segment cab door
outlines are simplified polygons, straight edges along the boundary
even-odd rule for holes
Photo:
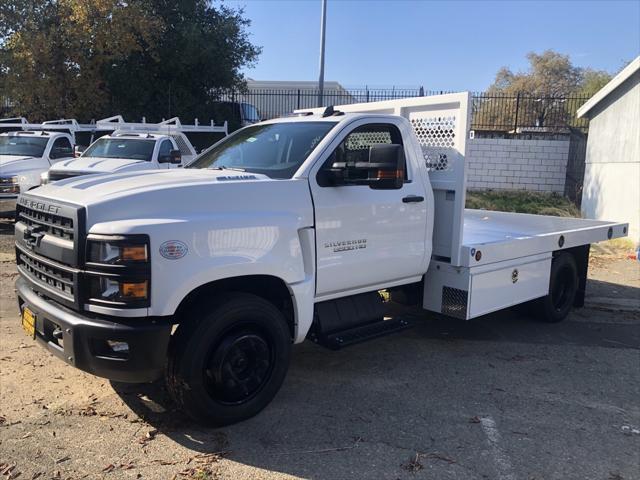
[[[425,271],[425,243],[427,212],[424,185],[414,174],[406,146],[404,147],[407,158],[406,175],[402,188],[381,190],[362,184],[327,185],[323,171],[338,162],[357,162],[368,161],[370,146],[377,144],[402,144],[402,136],[398,125],[392,120],[373,123],[362,120],[349,125],[334,141],[326,154],[312,170],[309,178],[315,211],[315,224],[317,259],[317,274],[316,297],[327,299],[403,283],[417,281]]]

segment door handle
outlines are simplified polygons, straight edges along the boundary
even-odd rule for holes
[[[405,203],[417,203],[425,201],[423,196],[410,195],[403,198],[402,197],[402,202]]]

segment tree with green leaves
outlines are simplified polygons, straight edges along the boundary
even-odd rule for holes
[[[250,22],[242,16],[242,11],[223,6],[215,7],[207,0],[150,0],[152,13],[163,22],[164,27],[153,52],[139,51],[116,63],[106,76],[113,95],[113,110],[132,116],[144,114],[150,119],[157,120],[174,116],[190,121],[195,117],[207,121],[212,115],[211,103],[215,101],[217,92],[244,86],[244,80],[240,72],[242,66],[253,64],[261,50],[250,43],[247,31]]]
[[[26,116],[33,121],[61,117],[77,117],[85,119],[108,112],[111,98],[109,89],[105,82],[105,74],[113,64],[137,51],[148,49],[156,40],[162,23],[148,15],[142,5],[120,0],[99,0],[95,1],[77,0],[5,0],[0,6],[0,74],[2,78],[3,95],[8,96],[15,105],[14,114]]]
[[[14,105],[12,114],[26,116],[33,121],[64,117],[70,117],[86,120],[121,113],[131,119],[145,115],[151,121],[175,115],[205,118],[217,90],[241,87],[244,81],[239,69],[255,61],[260,50],[249,42],[247,30],[249,23],[241,11],[201,0],[4,0],[0,4],[0,96],[8,96]]]
[[[581,96],[590,98],[592,96],[603,87],[612,79],[612,75],[605,71],[588,68],[582,70],[582,78],[577,93]]]
[[[579,68],[573,65],[569,56],[550,50],[538,54],[533,51],[527,55],[529,66],[527,71],[515,73],[507,67],[503,67],[499,70],[493,83],[487,92],[490,97],[477,106],[477,118],[482,118],[483,123],[501,125],[516,125],[515,112],[518,111],[518,124],[545,127],[551,119],[555,125],[567,125],[574,114],[578,104],[567,100],[572,97],[583,97],[585,100],[610,80],[611,75],[603,71]],[[496,108],[496,104],[500,104],[500,108]]]

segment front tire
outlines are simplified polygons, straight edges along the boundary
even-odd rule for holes
[[[545,322],[554,323],[560,322],[566,318],[574,304],[578,289],[578,273],[575,258],[570,253],[562,252],[554,258],[551,266],[549,295],[538,299],[538,308],[539,318]]]
[[[172,339],[166,376],[168,390],[178,406],[196,421],[215,426],[229,425],[254,416],[269,404],[281,386],[288,369],[291,350],[291,336],[286,320],[283,315],[274,305],[260,297],[244,293],[231,293],[211,299],[211,309],[200,318],[182,322]]]

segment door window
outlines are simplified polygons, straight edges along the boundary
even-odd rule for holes
[[[72,145],[68,138],[64,137],[60,137],[54,141],[49,157],[52,159],[57,159],[69,157],[73,157],[74,154]]]
[[[355,129],[350,133],[345,138],[329,157],[321,169],[331,168],[334,163],[339,163],[343,162],[347,164],[359,162],[369,162],[369,150],[371,146],[382,144],[392,144],[403,145],[402,140],[402,135],[396,126],[392,124],[368,124]],[[331,186],[326,180],[325,176],[319,173],[317,177],[318,184],[324,187]],[[363,178],[366,178],[368,172],[362,171],[357,173]],[[405,181],[407,178],[407,173],[405,168]]]
[[[171,152],[172,149],[173,151],[173,146],[171,142],[168,140],[164,140],[161,144],[159,149],[158,158],[167,157],[165,156],[170,156]]]

